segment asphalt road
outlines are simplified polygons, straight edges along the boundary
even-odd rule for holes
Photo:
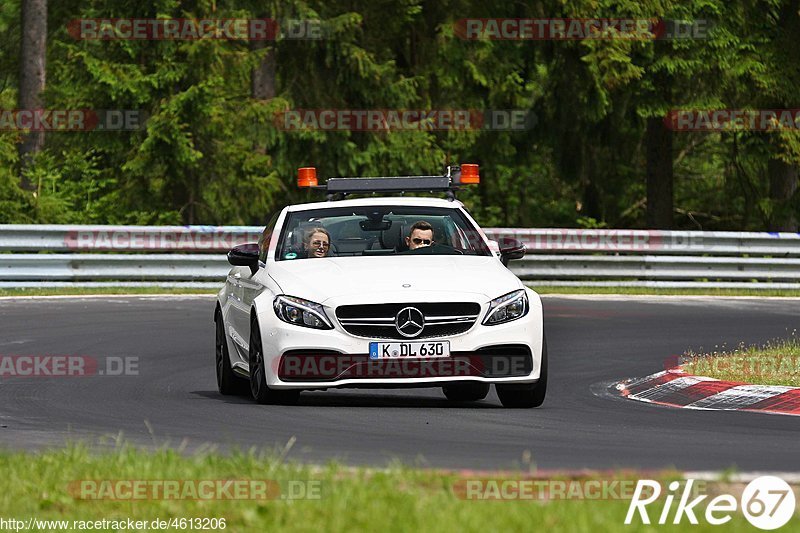
[[[102,362],[109,357],[138,357],[138,375],[122,376],[0,378],[0,446],[36,448],[75,439],[104,442],[120,435],[137,444],[183,446],[191,450],[214,444],[222,449],[258,447],[279,448],[296,437],[287,457],[316,462],[335,458],[347,463],[381,465],[396,459],[415,465],[456,468],[528,468],[531,461],[539,468],[638,468],[723,469],[800,471],[800,418],[756,413],[695,411],[658,407],[605,395],[607,384],[623,378],[643,376],[663,369],[664,360],[688,349],[713,349],[716,345],[762,342],[789,334],[800,323],[800,300],[607,298],[593,299],[545,297],[544,304],[550,359],[549,395],[542,409],[504,410],[493,391],[485,401],[455,406],[445,400],[439,389],[366,390],[352,389],[303,394],[300,406],[259,406],[246,398],[224,397],[216,393],[213,358],[212,297],[109,297],[85,299],[0,299],[0,355],[86,355]]]

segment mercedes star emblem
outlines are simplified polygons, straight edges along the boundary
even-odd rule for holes
[[[406,307],[398,312],[395,319],[395,325],[399,334],[405,337],[416,337],[423,331],[425,324],[425,318],[421,311],[414,307]]]

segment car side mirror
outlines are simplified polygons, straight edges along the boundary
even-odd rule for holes
[[[526,253],[526,248],[524,244],[514,239],[506,238],[499,241],[501,261],[507,267],[510,260],[520,259],[524,257]]]
[[[250,268],[253,274],[259,269],[259,248],[257,243],[247,243],[236,246],[227,253],[228,262],[234,266],[245,266]]]

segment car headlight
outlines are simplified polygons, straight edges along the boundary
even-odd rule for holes
[[[320,304],[299,298],[283,295],[276,296],[273,306],[277,317],[283,321],[291,324],[318,329],[334,329],[323,308]]]
[[[527,295],[524,289],[520,289],[495,299],[491,301],[487,314],[482,323],[484,325],[494,325],[513,321],[526,315],[529,307]]]

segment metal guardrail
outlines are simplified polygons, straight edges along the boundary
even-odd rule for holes
[[[492,238],[510,237],[525,243],[529,253],[571,254],[576,253],[635,254],[668,255],[762,256],[766,255],[783,257],[800,256],[800,233],[692,231],[581,229],[530,229],[494,228],[485,231]]]
[[[0,251],[27,252],[49,251],[58,252],[100,251],[163,252],[181,252],[210,253],[226,251],[238,244],[257,241],[264,227],[244,226],[114,226],[88,225],[0,225]]]
[[[800,234],[790,233],[691,232],[677,231],[633,230],[520,229],[495,228],[485,230],[490,239],[514,238],[525,243],[529,252],[524,259],[510,263],[511,269],[522,279],[536,285],[700,287],[800,288]],[[64,226],[0,225],[0,253],[0,270],[0,287],[77,285],[92,286],[109,285],[214,286],[219,284],[230,268],[223,253],[235,245],[257,240],[263,228],[248,226],[226,227],[204,226]]]
[[[525,242],[529,253],[590,253],[594,252],[684,255],[800,255],[800,233],[738,232],[703,232],[647,230],[490,228],[485,230],[490,239],[509,237]],[[47,251],[70,252],[87,251],[192,252],[197,253],[226,251],[237,244],[256,241],[264,228],[256,226],[116,226],[91,225],[0,225],[0,251],[31,252]]]
[[[89,281],[93,280],[170,281],[223,280],[230,267],[224,255],[192,254],[2,254],[0,258],[0,280],[13,281]]]
[[[511,269],[522,279],[568,279],[624,278],[663,280],[721,279],[730,280],[800,280],[800,258],[781,259],[724,257],[662,256],[588,256],[528,255]]]

